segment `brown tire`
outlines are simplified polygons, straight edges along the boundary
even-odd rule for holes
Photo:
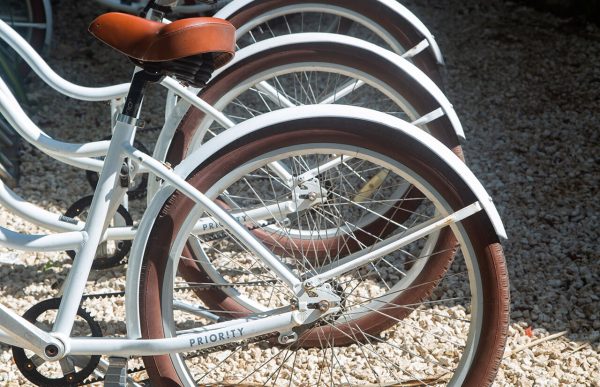
[[[22,7],[26,7],[27,18],[29,23],[42,24],[46,24],[47,18],[44,5],[42,0],[29,0],[27,1],[22,1]],[[42,53],[45,44],[46,34],[51,33],[52,32],[41,28],[31,28],[27,31],[17,29],[24,37],[33,48],[40,53]],[[15,62],[18,66],[18,70],[22,77],[29,73],[30,69],[29,65],[15,54]],[[6,21],[10,23],[11,12],[15,12],[10,8],[15,6],[14,2],[6,4],[4,7],[0,7],[0,12],[7,12],[7,19]]]
[[[476,341],[471,343],[473,356],[461,375],[466,376],[461,385],[483,386],[490,385],[494,378],[504,349],[508,319],[509,300],[507,271],[500,244],[492,226],[486,215],[480,212],[463,221],[456,229],[443,228],[433,253],[429,253],[427,263],[428,270],[422,270],[410,284],[394,293],[381,305],[382,296],[374,297],[379,308],[351,320],[337,316],[330,323],[302,331],[296,345],[285,350],[296,350],[307,347],[361,345],[378,340],[381,332],[411,315],[418,318],[422,312],[412,313],[418,306],[425,306],[429,303],[453,302],[446,293],[452,295],[461,284],[467,287],[476,286],[479,299],[472,295],[471,304],[466,306],[471,319],[470,329],[484,328],[477,332]],[[383,125],[367,121],[338,118],[314,118],[287,122],[269,127],[235,141],[222,149],[197,168],[187,180],[204,193],[231,170],[264,154],[273,154],[306,144],[316,147],[320,144],[339,144],[394,160],[428,187],[426,192],[442,199],[447,210],[454,211],[465,207],[477,200],[458,174],[422,144],[406,135]],[[169,295],[163,296],[163,287],[171,249],[174,241],[194,205],[190,200],[176,192],[169,198],[155,221],[145,250],[140,287],[140,309],[143,338],[160,338],[170,336],[166,332],[172,317],[162,315],[161,302],[169,302]],[[154,385],[181,385],[183,380],[177,373],[170,355],[144,358]],[[218,286],[202,292],[202,299],[210,309],[223,310],[241,317],[253,312],[222,291]],[[461,262],[454,262],[449,275],[444,277],[456,249],[455,231],[461,232],[461,238],[464,242],[462,255],[470,260],[472,269],[464,269],[467,281],[457,282],[455,270],[460,270]],[[179,269],[188,283],[205,283],[212,279],[189,259],[181,259]],[[383,346],[394,339],[389,338],[375,343]],[[188,257],[194,256],[190,248],[182,254]],[[433,301],[426,301],[433,292],[438,292]],[[395,326],[401,329],[407,328],[403,322]],[[468,283],[472,277],[476,285]],[[353,312],[341,310],[351,316]]]
[[[247,80],[265,73],[273,73],[287,66],[304,63],[321,63],[334,66],[341,66],[356,74],[369,74],[387,90],[391,90],[401,96],[408,111],[419,117],[439,108],[439,104],[430,92],[409,76],[398,72],[395,64],[388,58],[374,55],[364,48],[331,42],[312,42],[292,44],[272,48],[240,61],[219,74],[199,95],[202,99],[214,106],[218,106],[224,98],[229,98],[228,93],[237,85],[245,85]],[[363,227],[364,234],[356,236],[356,241],[342,240],[338,238],[322,239],[316,242],[312,240],[294,239],[293,243],[283,244],[276,234],[256,230],[254,234],[277,253],[298,249],[304,251],[311,250],[314,258],[318,260],[335,253],[336,246],[342,246],[346,254],[357,250],[360,244],[369,245],[373,243],[373,236],[385,235],[394,230],[389,224],[375,221]],[[191,151],[190,147],[198,128],[207,119],[206,114],[197,109],[191,107],[177,126],[165,160],[175,166]],[[462,158],[462,149],[452,124],[445,115],[427,124],[427,130]],[[419,204],[415,201],[403,200],[403,207],[391,208],[387,216],[392,216],[397,223],[403,223],[412,211],[411,205]],[[407,195],[419,195],[413,190],[409,190]],[[369,57],[368,61],[356,60],[363,57]]]
[[[332,6],[343,9],[348,10],[367,18],[388,33],[390,38],[406,51],[420,43],[425,37],[405,18],[390,9],[384,4],[378,1],[319,0],[308,2],[312,5],[319,5]],[[297,0],[255,0],[238,9],[238,10],[227,18],[236,28],[240,28],[252,20],[270,11],[299,4],[304,5],[307,1]],[[413,63],[429,76],[435,82],[441,86],[442,82],[439,65],[435,56],[431,49],[427,49],[410,59]]]

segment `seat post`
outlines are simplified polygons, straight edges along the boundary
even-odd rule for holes
[[[168,14],[172,12],[172,8],[177,4],[178,0],[150,0],[143,10],[140,12],[139,16],[147,19],[162,22],[163,18]]]
[[[137,118],[144,95],[146,87],[148,83],[155,83],[159,81],[163,78],[163,75],[145,70],[141,70],[134,74],[131,84],[123,109],[122,114],[132,118]]]

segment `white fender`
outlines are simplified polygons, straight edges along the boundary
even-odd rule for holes
[[[451,167],[460,176],[476,197],[486,213],[496,232],[499,237],[506,239],[507,235],[499,214],[488,193],[468,167],[453,153],[440,142],[429,134],[402,120],[387,114],[368,109],[358,107],[341,105],[309,105],[278,110],[255,117],[237,125],[234,130],[227,130],[207,142],[191,154],[174,169],[175,173],[182,177],[187,177],[201,163],[230,143],[242,137],[269,127],[292,120],[298,120],[318,117],[331,118],[347,118],[377,123],[399,131],[408,136],[418,141],[432,151]],[[162,187],[156,194],[144,214],[139,226],[128,261],[126,298],[127,306],[127,326],[129,338],[140,338],[140,333],[139,329],[138,290],[142,260],[147,239],[157,216],[164,203],[175,190],[172,186],[167,185]]]
[[[405,19],[429,44],[438,64],[443,65],[444,61],[439,47],[433,35],[428,29],[412,12],[402,5],[396,0],[374,0],[385,6],[389,9],[390,14],[395,14],[400,18]],[[270,11],[268,14],[254,20],[255,22],[260,23],[262,19],[267,20],[285,14],[298,8],[308,11],[325,11],[359,22],[365,22],[365,17],[347,8],[336,6],[334,5],[308,1],[301,4],[286,6]],[[227,5],[214,15],[216,17],[226,19],[237,13],[242,9],[250,6],[257,0],[235,0]],[[396,53],[402,53],[399,49],[401,45],[386,31],[382,31],[377,24],[373,22],[373,31],[378,31],[381,38],[396,49]],[[247,31],[248,27],[240,26],[238,37]]]
[[[398,73],[403,73],[412,78],[436,100],[444,113],[448,118],[458,137],[465,139],[463,127],[451,103],[437,85],[423,72],[407,60],[390,51],[365,41],[351,37],[337,34],[313,33],[300,33],[302,34],[284,35],[256,43],[236,52],[234,60],[224,67],[216,71],[213,76],[217,75],[239,62],[253,56],[260,57],[265,50],[288,45],[290,46],[315,42],[327,42],[355,46],[370,52],[369,56],[380,56],[389,62],[392,69],[397,69]],[[155,146],[153,157],[160,160],[164,160],[172,138],[177,127],[190,106],[189,102],[181,100],[173,111],[173,115],[166,120]],[[390,89],[391,94],[396,94],[398,99],[402,96]],[[238,88],[245,85],[237,85]]]
[[[266,50],[285,45],[289,45],[304,44],[312,42],[318,43],[326,42],[359,47],[360,48],[369,51],[374,55],[382,57],[389,61],[392,68],[397,67],[399,71],[413,79],[422,87],[429,92],[432,97],[438,102],[443,111],[448,117],[458,137],[465,139],[465,134],[461,123],[452,105],[443,92],[425,73],[409,61],[401,56],[367,41],[348,36],[338,34],[322,33],[297,33],[295,34],[285,35],[269,39],[255,43],[236,52],[234,59],[226,66],[216,71],[213,76],[216,76],[228,68],[252,55],[259,55]]]

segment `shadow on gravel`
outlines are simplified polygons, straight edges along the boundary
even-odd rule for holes
[[[71,267],[71,259],[65,258],[66,254],[57,259],[47,261],[43,263],[35,263],[27,264],[20,261],[12,265],[4,264],[0,265],[0,292],[15,298],[21,298],[25,296],[35,297],[37,301],[52,297],[57,294]],[[119,278],[125,275],[126,266],[119,266],[105,270],[93,270],[90,274],[88,281],[92,286],[100,282],[105,282],[113,278]],[[54,290],[53,294],[48,293],[48,285]],[[42,285],[37,286],[40,282],[42,279]]]
[[[573,19],[562,19],[508,2],[431,0],[408,0],[401,2],[417,14],[435,35],[446,58],[447,84],[446,91],[464,125],[467,139],[464,145],[467,162],[495,200],[507,228],[509,240],[503,242],[510,273],[512,309],[508,348],[512,353],[503,363],[496,382],[500,385],[531,385],[535,382],[551,385],[594,385],[600,378],[600,218],[600,132],[598,122],[600,108],[600,27],[593,25],[584,25]],[[90,79],[107,84],[118,71],[105,71],[109,62],[123,63],[122,58],[103,59],[101,64],[85,58],[92,40],[73,34],[66,35],[59,25],[55,49],[71,60],[63,61],[53,54],[51,63],[68,75],[81,78],[87,85]],[[36,277],[45,265],[17,266],[10,274],[11,281],[0,284],[3,293],[20,295],[27,283],[18,279]],[[81,7],[76,16],[62,15],[56,19],[74,23],[69,30],[83,31],[95,13]],[[102,281],[114,274],[109,271],[93,273],[93,281]],[[67,268],[55,267],[54,279],[63,278]],[[78,108],[75,123],[85,123],[87,118]],[[69,110],[56,105],[56,113],[68,116]]]
[[[467,138],[464,148],[468,163],[490,192],[501,213],[510,238],[503,243],[510,272],[512,306],[510,348],[514,349],[551,334],[565,334],[535,345],[512,358],[526,363],[547,379],[547,383],[586,384],[600,376],[600,250],[598,243],[600,236],[600,135],[597,118],[600,111],[600,27],[573,19],[561,19],[514,3],[465,1],[461,3],[433,0],[422,2],[410,1],[403,3],[416,12],[433,31],[441,46],[447,61],[447,92],[464,124]],[[511,381],[520,381],[521,365],[506,368]],[[564,375],[563,369],[575,366],[584,368],[580,376]]]

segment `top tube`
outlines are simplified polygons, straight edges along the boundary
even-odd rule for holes
[[[129,89],[128,83],[104,87],[86,87],[74,84],[66,80],[54,72],[35,50],[29,45],[27,41],[23,38],[3,20],[0,20],[0,39],[4,41],[8,44],[17,52],[43,81],[60,93],[76,99],[88,101],[102,101],[125,97]]]

